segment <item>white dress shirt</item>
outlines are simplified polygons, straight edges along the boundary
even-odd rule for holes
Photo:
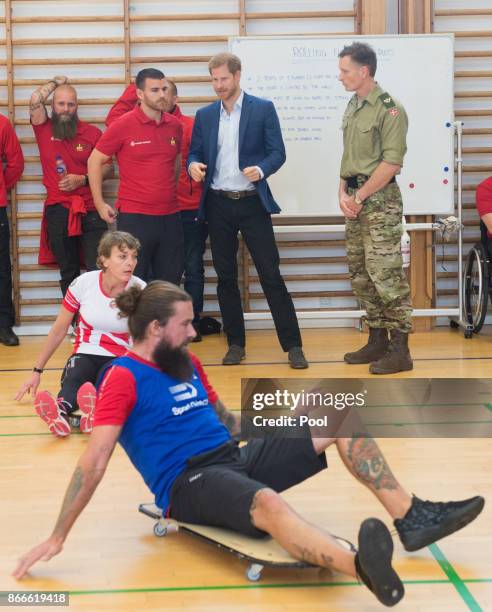
[[[242,106],[244,98],[244,91],[241,91],[239,98],[235,103],[232,111],[229,115],[221,101],[216,164],[212,179],[211,188],[216,190],[235,191],[243,191],[255,189],[255,185],[246,178],[242,173],[239,167],[239,126]],[[257,167],[262,178],[264,174],[259,167]]]

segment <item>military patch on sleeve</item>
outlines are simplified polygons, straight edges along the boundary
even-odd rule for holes
[[[389,94],[385,92],[379,96],[379,98],[387,109],[395,108],[396,106],[395,102]]]

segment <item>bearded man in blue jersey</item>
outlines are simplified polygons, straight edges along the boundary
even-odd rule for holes
[[[192,300],[189,295],[174,285],[156,280],[143,288],[131,287],[116,298],[116,305],[127,320],[134,343],[130,352],[109,364],[99,386],[93,431],[69,485],[58,520],[50,537],[21,558],[13,575],[20,579],[36,561],[49,559],[60,552],[71,527],[88,502],[103,476],[116,443],[120,443],[154,495],[156,503],[169,516],[181,521],[227,528],[254,537],[270,535],[294,557],[318,566],[329,567],[361,580],[385,606],[395,605],[404,595],[403,584],[392,567],[393,541],[386,525],[375,517],[364,520],[359,529],[358,552],[349,551],[328,534],[301,518],[279,494],[326,468],[325,449],[334,443],[347,469],[374,494],[392,517],[402,543],[407,550],[417,550],[455,531],[472,521],[482,510],[485,500],[479,496],[459,502],[433,503],[410,496],[396,480],[374,440],[355,433],[351,437],[325,438],[306,436],[299,438],[275,436],[252,440],[240,447],[221,421],[210,401],[210,388],[199,363],[191,360],[187,345],[194,337]]]

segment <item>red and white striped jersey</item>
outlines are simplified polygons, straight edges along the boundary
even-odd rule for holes
[[[83,274],[74,280],[67,291],[62,304],[69,312],[78,313],[78,322],[74,349],[74,353],[88,354],[106,356],[121,356],[127,351],[130,342],[127,323],[127,318],[118,318],[118,310],[114,302],[114,297],[107,296],[102,287],[102,271],[97,270]],[[127,288],[134,285],[145,287],[146,283],[137,277],[132,276],[128,283]]]

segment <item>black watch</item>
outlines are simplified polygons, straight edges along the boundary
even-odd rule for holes
[[[84,174],[84,186],[88,186],[89,185],[89,181],[87,173],[85,176]]]
[[[33,368],[33,372],[35,372],[41,374],[42,374],[44,370],[40,368],[34,367]]]

